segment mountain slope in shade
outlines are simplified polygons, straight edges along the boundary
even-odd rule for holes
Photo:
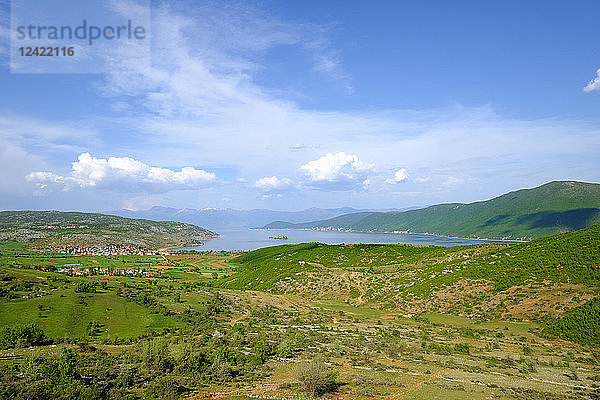
[[[556,181],[531,189],[524,189],[511,192],[489,200],[466,204],[460,203],[441,204],[421,209],[402,212],[368,213],[357,213],[336,217],[331,219],[299,224],[291,224],[282,222],[266,225],[265,228],[285,228],[298,229],[309,228],[383,232],[404,231],[476,238],[515,239],[530,239],[582,228],[600,221],[600,184],[569,181]]]

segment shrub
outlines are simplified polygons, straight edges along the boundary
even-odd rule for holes
[[[323,395],[323,394],[335,391],[339,386],[336,380],[337,376],[336,372],[332,370],[319,360],[313,360],[300,363],[296,369],[296,377],[298,381],[300,390],[309,397],[318,397]]]
[[[0,334],[0,348],[27,347],[49,344],[53,341],[46,336],[42,329],[37,324],[31,324],[33,325],[10,327],[4,328]]]
[[[600,297],[597,297],[584,304],[568,312],[561,318],[549,323],[542,333],[547,336],[555,336],[589,346],[600,346]]]
[[[465,343],[459,343],[454,345],[454,352],[460,354],[464,354],[469,355],[470,353],[470,348],[469,344]]]
[[[95,284],[85,281],[81,281],[79,282],[78,282],[75,288],[75,292],[82,293],[95,293],[96,289]]]
[[[167,376],[163,376],[154,380],[150,386],[146,388],[144,392],[145,398],[150,399],[175,399],[179,398],[181,394],[186,392],[186,388],[178,384],[178,382],[171,377]]]

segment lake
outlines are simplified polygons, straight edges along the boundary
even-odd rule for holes
[[[356,244],[360,243],[379,244],[395,244],[400,243],[404,244],[446,246],[444,247],[487,243],[501,243],[497,241],[491,241],[444,237],[431,235],[411,234],[343,232],[337,231],[297,230],[282,229],[278,230],[238,229],[236,230],[226,230],[218,231],[220,237],[207,241],[203,245],[177,248],[180,250],[216,251],[227,250],[253,250],[264,247],[286,244],[293,244],[311,242],[319,242],[329,244]],[[288,240],[275,240],[268,237],[282,235],[288,236]]]

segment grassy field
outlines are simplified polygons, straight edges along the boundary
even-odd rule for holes
[[[14,293],[16,298],[9,301],[0,301],[0,326],[38,324],[53,340],[65,337],[99,340],[114,338],[136,338],[153,331],[183,326],[171,316],[154,313],[143,305],[129,301],[116,291],[130,284],[146,285],[150,279],[159,279],[170,283],[197,282],[209,285],[211,280],[231,275],[236,269],[229,262],[233,254],[192,253],[163,256],[142,256],[132,255],[110,256],[75,256],[26,250],[26,244],[17,242],[1,242],[0,247],[0,261],[3,275],[11,278],[6,286],[16,286]],[[56,273],[57,268],[80,268],[142,269],[150,272],[150,278],[117,276],[76,276],[72,273]],[[169,309],[178,313],[186,303],[186,299],[194,299],[192,306],[196,308],[201,296],[177,294],[182,300],[169,301]],[[93,280],[99,284],[93,293],[76,293],[77,282]],[[90,324],[94,324],[94,334],[90,335]]]
[[[253,398],[297,399],[315,397],[346,399],[592,399],[600,397],[600,353],[597,335],[599,289],[592,278],[598,262],[598,227],[522,244],[472,246],[449,248],[390,245],[350,245],[330,246],[317,243],[279,246],[241,253],[188,253],[160,256],[70,256],[32,251],[13,241],[0,244],[0,399],[33,397],[97,399],[188,398],[248,399]],[[147,276],[78,276],[54,271],[66,264],[81,264],[79,268],[101,266],[142,269],[153,273]],[[314,393],[307,390],[307,382],[318,382]]]
[[[78,294],[74,292],[74,288],[60,288],[47,295],[28,299],[13,300],[9,303],[0,303],[0,326],[6,326],[24,324],[38,324],[51,338],[58,339],[64,337],[102,339],[107,338],[127,338],[138,337],[150,330],[160,330],[177,326],[177,322],[171,318],[165,316],[153,314],[143,306],[125,301],[112,292],[100,290],[93,294]],[[98,323],[97,334],[89,335],[89,325],[93,322]],[[49,279],[41,275],[40,279]],[[18,272],[14,276],[21,276]]]

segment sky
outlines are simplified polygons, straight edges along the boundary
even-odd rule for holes
[[[347,1],[150,1],[114,0],[99,2],[107,11],[101,22],[148,16],[145,41],[114,41],[74,47],[78,58],[91,57],[84,68],[99,67],[92,73],[36,65],[34,72],[18,70],[42,59],[16,57],[14,22],[29,17],[21,0],[0,0],[0,209],[48,209],[90,211],[148,208],[157,205],[181,208],[214,208],[298,210],[310,207],[403,208],[447,202],[471,202],[556,180],[600,181],[600,2],[596,1]],[[74,11],[62,0],[46,14],[75,24],[85,14],[93,23],[94,8]]]

